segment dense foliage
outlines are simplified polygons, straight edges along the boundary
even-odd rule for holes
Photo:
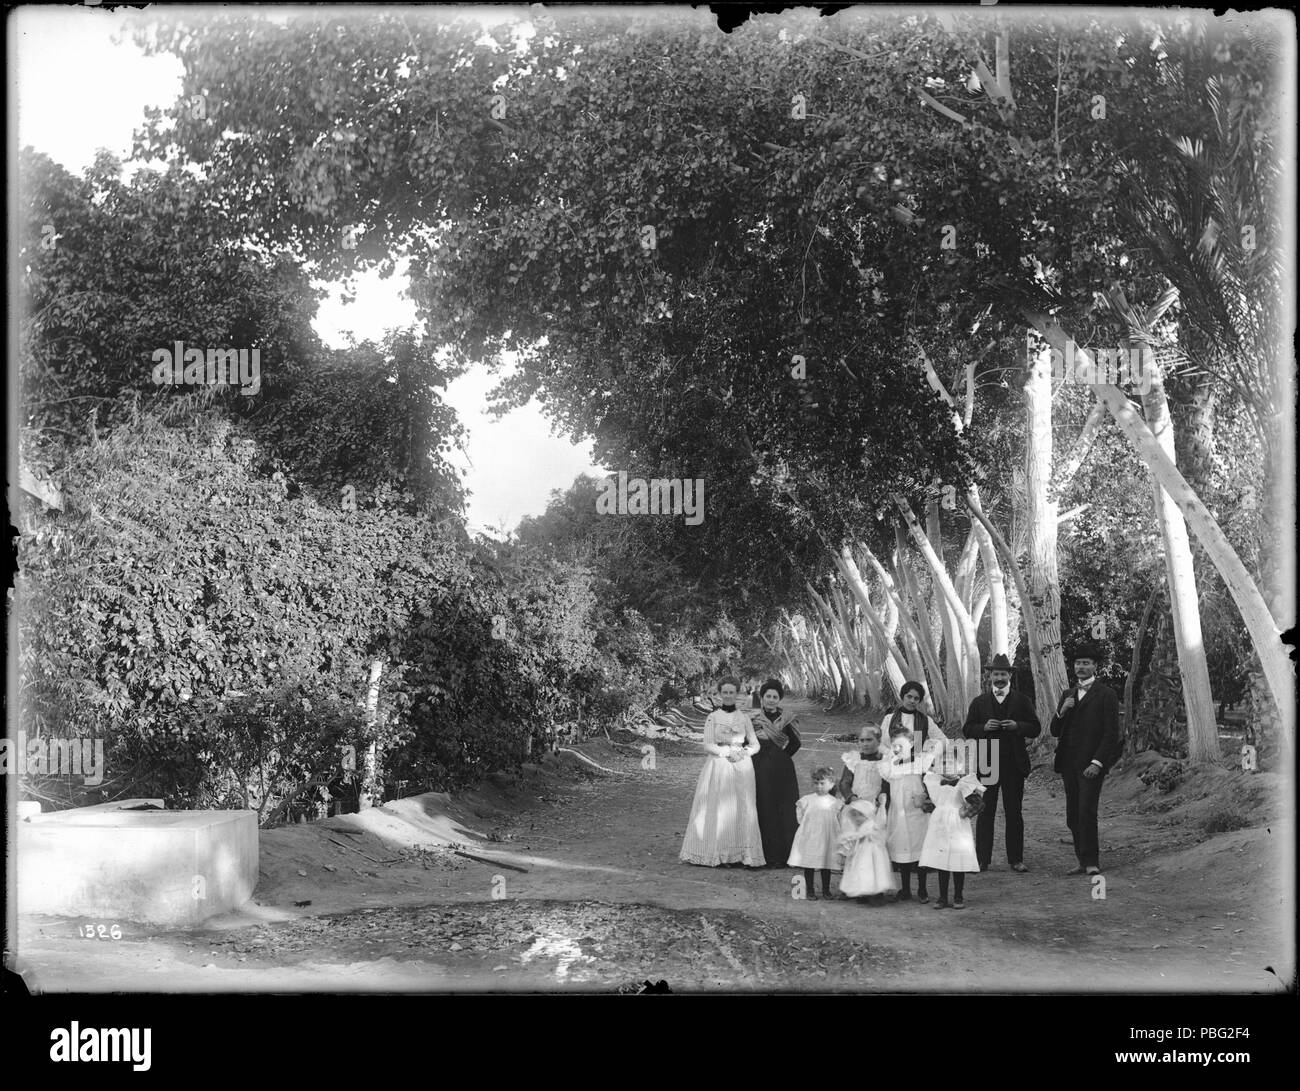
[[[1271,317],[1248,301],[1277,287],[1273,178],[1250,174],[1275,140],[1267,44],[1178,16],[1017,26],[1013,103],[964,90],[993,26],[972,13],[794,15],[719,35],[709,17],[537,12],[528,23],[393,12],[151,18],[138,40],[184,61],[184,89],[173,110],[149,112],[131,165],[102,154],[80,179],[26,148],[18,167],[23,465],[63,488],[64,511],[20,511],[20,702],[32,729],[107,738],[115,790],[157,791],[193,805],[252,805],[267,822],[360,788],[361,756],[376,746],[375,792],[455,786],[522,759],[561,724],[603,725],[736,670],[763,675],[778,665],[768,635],[846,540],[892,550],[899,494],[921,507],[932,484],[976,485],[1018,549],[1013,468],[1023,457],[1024,312],[1053,313],[1092,344],[1115,344],[1127,328],[1104,291],[1149,307],[1172,283],[1184,296],[1153,333],[1174,363],[1166,380],[1183,436],[1221,433],[1180,456],[1239,551],[1256,564],[1279,406],[1264,392],[1277,363],[1261,354]],[[594,439],[597,459],[632,477],[703,481],[704,521],[599,514],[600,482],[581,478],[505,543],[469,537],[461,481],[448,459],[464,434],[442,392],[460,372],[510,353],[519,365],[497,392],[503,407],[538,397],[564,432]],[[1162,565],[1144,468],[1110,428],[1058,502],[1089,510],[1060,531],[1064,639],[1079,638],[1103,618],[1121,666]],[[394,268],[407,257],[424,327],[332,351],[313,334],[317,279]],[[157,386],[153,355],[176,344],[260,352],[258,390]],[[1246,641],[1221,584],[1205,580],[1206,635],[1217,692],[1238,696]],[[923,352],[956,395],[971,374],[971,424],[959,430],[917,363]],[[1064,385],[1054,407],[1059,443],[1068,444],[1091,407],[1087,390]],[[1212,421],[1206,376],[1243,396]],[[931,508],[932,526],[965,536],[965,513]],[[1259,229],[1253,251],[1238,241],[1243,224]],[[1221,229],[1201,245],[1205,215]]]

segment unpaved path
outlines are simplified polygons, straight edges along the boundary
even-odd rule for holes
[[[1036,765],[1025,798],[1028,874],[1012,873],[1001,854],[1001,820],[992,871],[967,879],[965,911],[941,910],[914,902],[865,907],[850,901],[795,901],[790,895],[791,871],[699,868],[678,863],[677,854],[702,756],[686,743],[657,744],[654,770],[645,770],[636,746],[612,747],[603,739],[582,748],[619,776],[553,780],[545,793],[466,796],[465,842],[475,837],[471,822],[491,836],[469,850],[512,862],[527,872],[457,859],[455,868],[365,864],[341,849],[330,873],[306,863],[304,876],[267,873],[248,910],[201,933],[153,933],[131,925],[118,942],[79,940],[74,922],[45,919],[24,922],[21,950],[32,986],[44,990],[381,990],[385,991],[623,989],[663,979],[671,989],[958,991],[1278,991],[1287,987],[1294,969],[1292,876],[1281,863],[1290,858],[1291,825],[1243,829],[1209,839],[1131,777],[1113,776],[1102,798],[1101,832],[1105,887],[1063,873],[1073,864],[1057,777]],[[848,744],[830,738],[856,730],[856,719],[797,702],[805,744],[795,760],[802,786],[815,765],[835,765]],[[263,860],[274,854],[275,837],[264,834]]]

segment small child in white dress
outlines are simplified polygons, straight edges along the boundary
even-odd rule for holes
[[[796,803],[796,814],[799,824],[788,859],[788,866],[804,869],[805,892],[807,900],[819,900],[814,887],[814,870],[821,870],[822,897],[830,898],[830,872],[841,870],[835,849],[839,834],[839,813],[843,803],[831,792],[835,785],[834,770],[828,767],[818,767],[811,773],[816,792],[802,796]]]
[[[915,752],[912,731],[896,723],[889,731],[893,760],[879,763],[880,773],[889,786],[887,832],[887,846],[894,869],[899,875],[901,888],[896,896],[900,902],[912,899],[910,886],[912,872],[918,874],[916,900],[921,903],[928,903],[927,873],[920,861],[932,807],[926,795],[923,779],[934,759],[934,746],[928,743],[924,753],[918,757]]]
[[[870,904],[881,904],[885,892],[892,893],[899,888],[886,846],[887,828],[887,813],[883,803],[885,798],[882,793],[876,800],[858,799],[844,808],[838,849],[845,861],[840,884],[841,893],[846,896],[868,899]]]
[[[938,872],[939,896],[935,909],[948,908],[949,876],[953,879],[954,895],[951,908],[964,909],[964,875],[979,871],[971,819],[981,813],[983,798],[983,787],[974,773],[965,773],[964,748],[950,745],[943,748],[936,763],[940,771],[929,770],[923,778],[927,792],[934,805],[934,811],[930,815],[919,863]]]

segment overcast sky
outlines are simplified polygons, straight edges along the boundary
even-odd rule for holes
[[[77,174],[90,165],[97,149],[103,146],[123,157],[129,154],[133,129],[141,122],[145,106],[170,106],[180,92],[181,66],[171,57],[146,58],[132,43],[112,41],[125,18],[96,8],[30,7],[11,13],[10,104],[17,104],[18,142],[43,152]],[[512,529],[522,516],[543,511],[551,490],[567,487],[579,473],[605,473],[592,464],[590,445],[577,446],[553,435],[536,403],[496,421],[486,416],[486,395],[495,380],[479,367],[449,387],[446,396],[467,429],[468,513],[471,530]],[[404,295],[406,279],[397,275],[384,282],[371,275],[358,278],[355,303],[343,305],[336,290],[320,306],[314,328],[327,344],[342,347],[348,330],[359,339],[380,339],[386,329],[415,323],[415,303]]]

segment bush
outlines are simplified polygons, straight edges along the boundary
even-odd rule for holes
[[[1231,802],[1226,804],[1208,816],[1201,824],[1201,829],[1207,834],[1212,835],[1247,828],[1251,825],[1249,819],[1239,808],[1236,803]]]
[[[314,685],[287,683],[261,695],[241,696],[221,701],[203,701],[174,711],[165,729],[150,736],[125,737],[114,753],[136,771],[130,777],[135,794],[162,796],[170,808],[250,809],[257,812],[260,826],[290,821],[297,811],[327,804],[333,799],[355,793],[357,756],[366,744],[362,711],[351,707]]]
[[[1160,792],[1165,793],[1171,792],[1181,783],[1185,773],[1183,763],[1175,761],[1171,761],[1146,770],[1140,774],[1140,780],[1147,786],[1155,786]]]

